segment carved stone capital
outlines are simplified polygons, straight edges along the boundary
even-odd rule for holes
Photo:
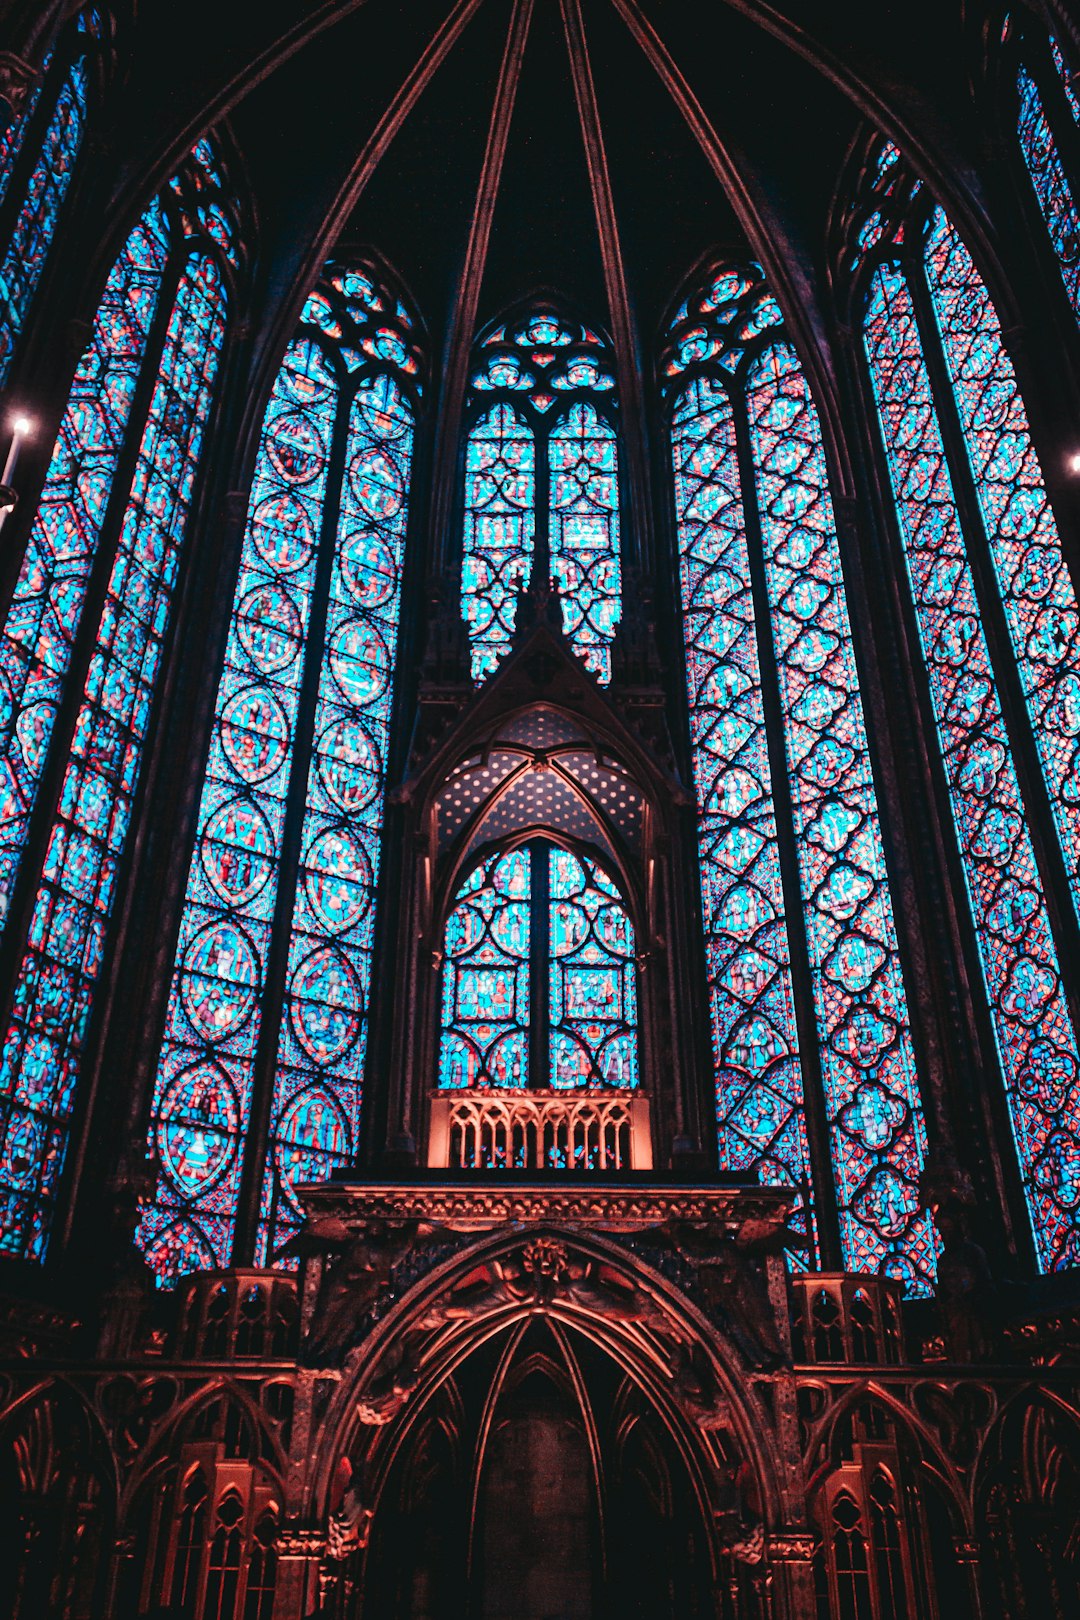
[[[799,1530],[784,1530],[769,1534],[766,1539],[767,1555],[770,1561],[783,1563],[808,1564],[813,1560],[815,1548],[815,1539],[810,1532]]]

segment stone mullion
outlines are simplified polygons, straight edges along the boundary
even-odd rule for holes
[[[743,367],[741,388],[733,414],[745,526],[765,731],[767,743],[778,856],[785,904],[792,987],[798,1039],[809,1162],[807,1168],[814,1200],[813,1220],[808,1211],[807,1228],[811,1237],[816,1223],[819,1252],[815,1257],[821,1269],[838,1270],[843,1264],[812,969],[806,930],[803,894],[785,738],[785,715],[772,630],[772,610],[766,575],[762,530],[758,508],[757,485],[745,398],[745,380],[749,368]]]
[[[288,961],[295,897],[300,868],[308,783],[314,743],[315,718],[324,656],[342,486],[345,467],[353,389],[339,379],[338,411],[332,434],[318,552],[304,652],[304,664],[293,730],[292,753],[276,893],[260,999],[261,1021],[252,1068],[250,1115],[245,1139],[232,1254],[233,1265],[251,1264],[258,1228],[261,1191],[268,1164],[268,1149],[278,1048],[285,1008]]]

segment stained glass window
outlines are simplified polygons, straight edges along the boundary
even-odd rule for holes
[[[929,1291],[935,1266],[934,1234],[919,1207],[917,1184],[926,1142],[886,867],[820,426],[806,382],[758,266],[727,270],[677,315],[667,371],[674,401],[673,442],[682,593],[722,1164],[797,1187],[807,1238],[815,1243],[804,1091],[812,1083],[823,1090],[845,1265],[901,1277],[913,1294]],[[791,966],[793,941],[808,964],[817,1037],[813,1051],[801,1050]],[[780,837],[796,854],[800,892],[785,895]],[[782,755],[766,731],[771,710],[782,718]]]
[[[75,18],[44,67],[42,81],[31,96],[21,117],[9,127],[0,143],[0,242],[5,244],[0,265],[0,387],[6,380],[17,340],[45,264],[81,146],[87,119],[94,48],[103,36],[103,23],[97,7],[89,6]]]
[[[1064,58],[1056,42],[1050,41],[1050,51],[1055,72],[1039,72],[1046,62],[1022,63],[1017,74],[1017,130],[1021,149],[1073,309],[1080,320],[1080,211],[1077,206],[1075,183],[1071,184],[1054,129],[1071,119],[1080,126],[1080,99],[1072,85]]]
[[[205,220],[211,206],[235,234],[220,201],[221,182],[209,144],[204,141],[131,234],[111,276],[65,412],[7,624],[3,648],[9,718],[5,729],[3,849],[7,895],[24,851],[27,821],[51,742],[68,750],[2,1049],[3,1145],[0,1151],[4,1250],[40,1259],[64,1158],[77,1074],[135,792],[190,505],[223,342],[228,298],[223,263]],[[91,628],[81,623],[90,571],[105,537],[106,514],[116,510],[108,585],[92,642],[82,696],[70,738],[53,737],[57,704],[76,641]],[[131,483],[118,492],[114,478],[121,448],[138,433]],[[155,379],[141,422],[132,420],[133,396],[142,376]]]
[[[539,841],[530,847],[492,856],[475,868],[460,889],[445,928],[439,1085],[444,1088],[629,1088],[638,1085],[637,994],[633,927],[616,886],[594,861]]]
[[[298,333],[286,353],[264,416],[153,1101],[153,1140],[160,1165],[158,1188],[139,1235],[152,1265],[164,1283],[198,1266],[227,1264],[232,1253],[246,1142],[255,1109],[266,1117],[269,1143],[264,1162],[248,1169],[261,1189],[254,1245],[258,1263],[271,1262],[300,1222],[293,1188],[348,1160],[356,1146],[385,773],[419,365],[409,316],[370,267],[330,267],[304,308]]]
[[[918,185],[904,178],[898,154],[886,147],[878,163],[875,202],[886,225],[867,267],[864,339],[894,494],[903,550],[1009,1106],[1041,1265],[1045,1270],[1076,1262],[1080,1255],[1075,1189],[1080,1152],[1080,1059],[1013,753],[1016,729],[1028,725],[1058,829],[1064,872],[1078,896],[1075,793],[1080,707],[1077,609],[1023,406],[994,311],[974,264],[942,210],[931,206]],[[999,659],[1010,656],[1027,708],[1007,714],[1001,693]],[[1004,616],[1005,642],[994,651],[983,622],[985,592],[995,590]],[[935,393],[931,355],[952,386],[944,399]],[[896,229],[906,220],[906,246]]]
[[[602,683],[611,680],[610,643],[621,613],[621,563],[619,522],[618,455],[612,363],[606,344],[588,328],[574,326],[546,310],[492,331],[481,345],[471,391],[471,427],[466,447],[462,605],[471,640],[473,678],[485,679],[507,653],[513,636],[518,592],[534,580],[555,579],[561,593],[564,629],[574,649]]]

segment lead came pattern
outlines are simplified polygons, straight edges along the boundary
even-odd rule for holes
[[[550,475],[550,544],[552,573],[561,588],[565,631],[577,653],[603,684],[611,680],[610,642],[621,614],[621,576],[616,434],[590,404],[577,404],[553,427],[548,444]]]
[[[1017,83],[1019,103],[1017,130],[1021,149],[1059,266],[1066,291],[1075,314],[1080,320],[1080,219],[1038,88],[1026,68],[1020,67]]]
[[[513,632],[518,591],[529,583],[535,535],[535,443],[529,427],[508,404],[498,404],[483,416],[470,433],[466,451],[466,519],[462,576],[462,609],[472,644],[472,675],[480,681],[492,672],[508,651]]]
[[[491,1087],[523,1088],[529,1080],[528,1048],[530,1011],[531,871],[529,850],[523,849],[495,856],[475,868],[461,888],[445,928],[442,1000],[442,1030],[438,1081],[440,1088]]]
[[[927,1215],[920,1211],[918,1183],[926,1142],[840,559],[817,412],[793,350],[778,343],[754,363],[747,380],[747,395],[774,640],[781,690],[797,844],[845,1264],[851,1268],[901,1277],[912,1295],[930,1292],[936,1265],[936,1240]]]
[[[0,918],[5,917],[27,834],[28,820],[44,765],[117,464],[125,436],[149,330],[157,305],[168,248],[168,227],[160,201],[155,201],[131,234],[107,281],[89,344],[79,364],[58,433],[0,647]]]
[[[257,1263],[271,1263],[302,1220],[294,1187],[323,1177],[353,1156],[359,1122],[387,751],[389,736],[413,438],[413,411],[396,382],[386,374],[363,380],[352,402],[323,663],[315,722],[315,749],[309,776],[300,873],[291,925],[286,1002],[275,1071],[270,1160],[265,1171]]]
[[[1064,999],[1058,964],[984,634],[910,294],[901,271],[883,265],[874,272],[864,326],[864,338],[879,411],[960,847],[1040,1262],[1047,1271],[1080,1261],[1080,1059]]]
[[[8,1105],[3,1153],[4,1179],[9,1185],[2,1243],[6,1250],[40,1259],[47,1243],[49,1217],[63,1160],[77,1071],[114,896],[117,864],[123,851],[198,462],[225,330],[226,296],[219,269],[211,258],[192,256],[179,284],[146,422],[45,861],[24,957],[16,979],[12,1017],[3,1048],[2,1086]]]
[[[927,277],[1015,654],[1076,903],[1080,909],[1080,616],[1012,363],[1002,343],[1000,325],[986,289],[967,250],[940,207],[935,211],[925,253]]]
[[[673,447],[684,632],[713,1044],[716,1057],[720,1163],[725,1170],[758,1174],[768,1182],[793,1185],[800,1195],[796,1223],[805,1232],[810,1198],[802,1084],[744,518],[732,405],[722,383],[701,376],[678,398],[674,411]],[[747,289],[743,277],[723,277],[722,302]]]
[[[630,1088],[638,1086],[637,1011],[634,932],[616,887],[596,864],[563,849],[549,848],[543,854],[549,860],[550,1014],[551,1023],[549,1061],[552,1088],[561,1089],[595,1086]]]
[[[56,98],[0,268],[0,386],[6,380],[18,335],[41,276],[80,149],[86,123],[89,72],[86,55],[81,49],[73,58],[57,92]],[[76,33],[86,38],[100,35],[101,22],[95,8],[90,8],[76,19]],[[21,137],[34,114],[40,94],[37,90],[24,114],[11,146],[21,145]],[[43,77],[49,75],[48,61],[43,70]],[[0,152],[0,166],[7,154]]]
[[[152,1133],[161,1168],[155,1202],[143,1220],[139,1239],[160,1280],[167,1283],[193,1267],[228,1264],[240,1173],[240,1147],[250,1114],[252,1067],[260,1020],[258,1005],[274,909],[295,723],[338,389],[316,343],[302,338],[288,350],[266,411],[248,510],[232,623],[217,698],[215,719],[152,1110]]]

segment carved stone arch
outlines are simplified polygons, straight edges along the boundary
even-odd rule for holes
[[[882,1601],[890,1593],[949,1620],[968,1620],[979,1611],[971,1555],[977,1526],[963,1478],[961,1463],[974,1454],[978,1437],[969,1437],[968,1448],[949,1446],[935,1433],[928,1413],[914,1410],[895,1392],[871,1380],[846,1391],[822,1419],[807,1450],[807,1500],[815,1536],[818,1579],[829,1591],[835,1581],[863,1584]],[[853,1537],[865,1548],[845,1574],[840,1544],[848,1545]],[[946,1396],[941,1411],[957,1424],[961,1415]]]
[[[82,1392],[66,1380],[58,1377],[38,1384],[10,1407],[0,1424],[0,1495],[8,1552],[0,1563],[0,1609],[13,1620],[34,1620],[45,1614],[62,1613],[74,1620],[89,1620],[105,1599],[105,1582],[117,1513],[116,1462],[99,1418]]]
[[[121,1503],[114,1588],[118,1613],[143,1614],[158,1597],[197,1604],[209,1586],[237,1571],[237,1580],[257,1579],[269,1556],[273,1569],[273,1540],[265,1533],[268,1517],[276,1531],[285,1516],[287,1460],[260,1407],[236,1380],[225,1378],[199,1383],[192,1394],[165,1416],[126,1482]]]
[[[713,1579],[719,1580],[747,1536],[756,1536],[758,1562],[766,1536],[798,1519],[797,1486],[784,1456],[778,1415],[732,1323],[724,1323],[715,1304],[709,1315],[638,1255],[630,1253],[610,1238],[550,1221],[474,1240],[414,1283],[349,1354],[320,1426],[324,1437],[305,1486],[305,1519],[314,1525],[328,1521],[344,1456],[357,1492],[338,1530],[330,1518],[330,1542],[361,1558],[378,1526],[398,1457],[407,1456],[430,1403],[451,1378],[460,1393],[468,1381],[473,1357],[482,1407],[494,1411],[507,1368],[514,1366],[515,1334],[525,1344],[531,1323],[566,1347],[568,1373],[581,1369],[581,1390],[595,1391],[598,1368],[607,1369],[611,1422],[597,1422],[598,1445],[608,1446],[631,1385],[671,1468],[685,1480],[685,1501],[692,1503]],[[734,1500],[735,1476],[742,1469],[742,1510]]]

